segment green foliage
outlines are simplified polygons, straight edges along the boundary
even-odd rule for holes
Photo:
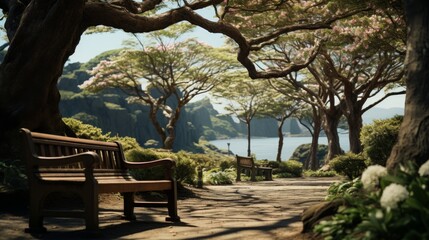
[[[355,178],[361,175],[363,171],[366,167],[365,161],[366,159],[361,155],[356,154],[352,153],[346,153],[346,154],[338,156],[333,159],[329,162],[329,166],[335,171],[340,174],[348,177],[350,180]]]
[[[379,177],[377,181],[380,182],[379,188],[367,188],[364,181],[355,180],[351,182],[341,183],[331,186],[329,190],[331,196],[342,197],[345,201],[345,205],[339,209],[337,213],[328,221],[321,221],[313,230],[327,239],[365,239],[369,240],[376,239],[403,240],[401,239],[429,239],[429,206],[427,203],[429,200],[429,192],[427,188],[429,181],[429,160],[417,170],[417,166],[410,162],[402,166],[392,173]],[[352,196],[346,193],[355,188]],[[370,170],[362,175],[362,179],[370,173]]]
[[[403,118],[402,116],[396,116],[390,119],[380,120],[374,120],[373,124],[365,125],[362,129],[360,139],[362,143],[363,147],[363,152],[368,159],[368,165],[374,165],[376,164],[384,166],[386,165],[386,162],[395,143],[397,138],[400,126],[402,122]]]
[[[161,158],[158,153],[153,150],[149,149],[133,149],[125,153],[126,159],[131,162],[145,162],[154,160],[159,159]],[[163,179],[164,177],[164,168],[160,166],[156,167],[147,169],[133,169],[129,171],[132,175],[132,176],[139,180],[148,180]]]
[[[280,162],[275,161],[271,160],[270,162],[269,160],[267,166],[273,168],[273,169],[281,167],[280,166]]]
[[[290,159],[296,160],[304,164],[307,159],[308,159],[310,152],[311,144],[302,144],[296,148],[293,153]],[[319,162],[319,166],[321,166],[324,164],[324,160],[328,151],[328,146],[323,144],[319,144],[318,147],[317,154],[317,158]]]
[[[25,173],[25,169],[22,165],[20,160],[15,159],[2,159],[2,161],[0,161],[0,177],[1,185],[7,189],[11,189],[16,190],[23,189],[27,188],[27,178]]]
[[[342,182],[338,182],[332,183],[328,189],[328,194],[325,199],[329,201],[338,198],[343,198],[352,197],[357,194],[361,191],[363,186],[361,180],[360,182],[360,178],[355,178],[354,180]]]
[[[177,155],[176,170],[176,178],[177,182],[184,183],[193,184],[196,176],[196,169],[197,165],[195,161],[187,154],[183,152],[179,152]]]
[[[59,93],[60,91],[61,99],[64,100],[68,100],[72,98],[76,93],[71,91],[60,90]]]
[[[287,160],[289,161],[284,161],[280,163],[279,168],[275,169],[273,169],[273,174],[277,175],[277,177],[301,177],[302,175],[303,169],[303,165],[301,162],[294,160]]]
[[[107,109],[114,110],[126,110],[119,105],[114,103],[108,102],[106,102],[104,103]]]
[[[76,120],[78,120],[86,123],[92,125],[97,125],[98,123],[98,118],[95,116],[89,114],[85,112],[80,112],[70,117]]]
[[[223,170],[216,168],[215,168],[208,171],[204,172],[204,182],[208,184],[215,185],[229,185],[233,183],[233,181],[236,177],[236,170],[232,168],[230,168]]]
[[[113,136],[108,139],[109,142],[120,142],[123,148],[124,152],[126,152],[133,149],[137,149],[141,148],[141,147],[135,138],[129,137],[128,136],[124,137],[117,136]]]
[[[71,118],[63,118],[63,120],[73,131],[77,136],[79,138],[89,139],[101,141],[107,141],[109,138],[110,133],[106,134],[103,134],[101,129],[88,124],[85,124],[78,120]]]
[[[334,171],[323,171],[319,170],[315,171],[311,170],[305,170],[303,173],[304,176],[309,177],[333,177],[337,175],[338,174]]]
[[[104,135],[101,129],[88,124],[85,124],[78,120],[71,118],[63,118],[63,120],[72,130],[76,134],[78,138],[90,139],[94,140],[111,142],[115,142],[117,141],[121,143],[123,148],[125,152],[129,150],[134,149],[140,148],[140,146],[135,138],[127,137],[111,136],[110,132],[105,134]]]

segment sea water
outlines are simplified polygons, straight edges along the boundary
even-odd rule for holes
[[[276,158],[278,146],[278,138],[251,138],[251,153],[255,155],[257,159],[262,159],[275,160]],[[238,139],[229,139],[209,141],[219,149],[228,150],[228,144],[229,146],[229,150],[234,154],[245,156],[247,156],[247,139],[236,138]],[[295,150],[299,145],[304,144],[311,143],[311,137],[285,137],[281,156],[282,160],[286,160],[290,158]],[[340,134],[339,137],[341,148],[345,151],[349,151],[349,142],[347,134]],[[327,144],[327,137],[319,137],[319,144]]]

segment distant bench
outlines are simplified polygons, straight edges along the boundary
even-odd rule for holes
[[[241,174],[244,170],[245,173],[249,173],[250,177],[251,177],[251,181],[256,181],[256,176],[264,176],[265,180],[267,180],[271,181],[272,179],[272,168],[268,167],[258,166],[260,165],[255,164],[254,159],[251,157],[247,157],[236,155],[237,165],[237,176],[236,181],[241,181]]]
[[[26,129],[21,129],[21,134],[24,142],[23,155],[26,162],[30,196],[29,228],[25,230],[32,233],[37,232],[43,232],[47,230],[43,226],[43,217],[67,217],[84,218],[87,230],[93,231],[99,228],[99,215],[98,197],[100,193],[119,192],[123,194],[124,206],[124,219],[135,220],[134,207],[167,207],[169,216],[165,220],[175,222],[180,221],[177,211],[177,190],[173,174],[175,163],[172,159],[163,159],[146,162],[136,163],[126,161],[120,143],[103,142],[32,132]],[[79,211],[55,210],[43,209],[46,197],[53,192],[71,192],[76,193],[81,197],[84,204],[84,209]],[[164,180],[144,180],[140,181],[133,178],[127,169],[140,169],[149,168],[163,165],[165,174]],[[144,191],[164,191],[167,196],[167,202],[134,202],[134,193]]]

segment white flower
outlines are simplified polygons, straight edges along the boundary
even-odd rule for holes
[[[418,172],[420,176],[429,176],[429,160],[422,165],[420,167]]]
[[[378,209],[375,214],[375,218],[378,219],[382,219],[384,216],[383,212],[379,209]]]
[[[362,174],[361,180],[363,185],[365,189],[369,189],[369,190],[373,189],[378,186],[380,177],[387,175],[387,170],[385,167],[378,165],[371,165],[373,166],[369,166]]]
[[[381,206],[387,209],[394,209],[398,207],[398,204],[408,198],[409,194],[409,193],[405,187],[399,184],[393,183],[392,183],[384,189],[380,201]]]

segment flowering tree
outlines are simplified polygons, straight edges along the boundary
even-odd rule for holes
[[[405,91],[391,91],[401,85],[404,72],[403,66],[405,34],[403,30],[404,22],[400,11],[391,8],[381,9],[375,5],[374,9],[334,23],[333,31],[327,30],[318,30],[309,34],[302,31],[280,38],[274,43],[261,49],[256,55],[257,59],[263,61],[263,65],[271,69],[283,70],[287,62],[303,62],[311,53],[313,44],[320,38],[325,39],[324,44],[320,47],[316,59],[306,67],[309,74],[303,73],[298,77],[293,77],[289,74],[283,78],[297,88],[301,89],[314,97],[318,107],[323,110],[325,121],[324,128],[328,138],[329,145],[328,160],[341,153],[337,130],[339,121],[342,114],[346,117],[349,127],[350,151],[357,153],[361,151],[361,146],[359,137],[362,126],[362,114],[390,96],[405,93]],[[387,92],[384,97],[371,104],[366,104],[370,99],[383,91]],[[279,88],[281,83],[277,83]]]
[[[265,116],[272,118],[277,120],[278,125],[277,129],[278,141],[278,146],[277,150],[276,161],[281,162],[281,154],[283,147],[284,140],[283,129],[284,122],[289,118],[293,116],[302,106],[301,101],[287,96],[276,91],[266,83],[266,87],[264,91],[268,97],[263,98],[264,102],[261,103],[262,107],[260,111],[260,115]]]
[[[247,137],[248,145],[247,152],[248,156],[251,156],[251,121],[259,114],[265,103],[264,97],[267,96],[265,91],[266,85],[259,81],[253,81],[245,76],[243,72],[232,74],[230,77],[234,81],[226,81],[214,88],[213,94],[217,97],[228,100],[228,102],[225,107],[226,111],[234,115],[242,122],[246,124],[247,130]]]
[[[19,127],[26,127],[30,129],[49,133],[64,134],[66,127],[62,121],[58,105],[60,97],[56,84],[64,65],[68,58],[75,50],[84,31],[93,26],[103,25],[134,33],[157,31],[182,21],[186,21],[199,26],[213,33],[221,33],[229,37],[237,43],[238,51],[237,59],[246,67],[252,77],[271,77],[281,74],[276,71],[258,71],[249,55],[251,51],[258,50],[264,45],[274,40],[279,36],[301,29],[308,29],[329,28],[335,20],[351,16],[362,9],[355,9],[341,8],[319,17],[309,17],[304,21],[289,21],[290,24],[281,24],[272,29],[268,27],[255,38],[248,38],[239,31],[238,27],[227,23],[224,18],[234,11],[233,5],[242,1],[207,0],[183,1],[175,1],[147,0],[143,1],[123,0],[25,0],[18,1],[12,0],[0,0],[0,7],[6,15],[5,27],[10,44],[6,55],[0,67],[0,148],[6,152],[11,150],[11,143]],[[225,9],[223,13],[218,10],[219,22],[211,21],[197,14],[196,10],[212,6]],[[313,58],[309,58],[304,64],[290,64],[288,69],[282,72],[294,71],[305,67]],[[285,9],[281,16],[295,15],[292,8]],[[288,1],[279,1],[278,5],[283,7],[288,5]]]
[[[93,76],[79,87],[88,91],[95,92],[108,88],[119,88],[129,95],[128,101],[149,105],[149,118],[161,139],[165,149],[172,149],[175,137],[175,128],[183,107],[195,97],[201,94],[206,93],[222,81],[224,81],[225,74],[230,70],[237,67],[238,63],[231,57],[231,53],[226,48],[215,48],[208,46],[193,39],[179,41],[180,31],[164,31],[152,35],[152,39],[156,41],[148,46],[144,46],[143,50],[124,50],[118,56],[114,56],[109,60],[101,62],[89,72]],[[167,121],[162,121],[160,112]]]

